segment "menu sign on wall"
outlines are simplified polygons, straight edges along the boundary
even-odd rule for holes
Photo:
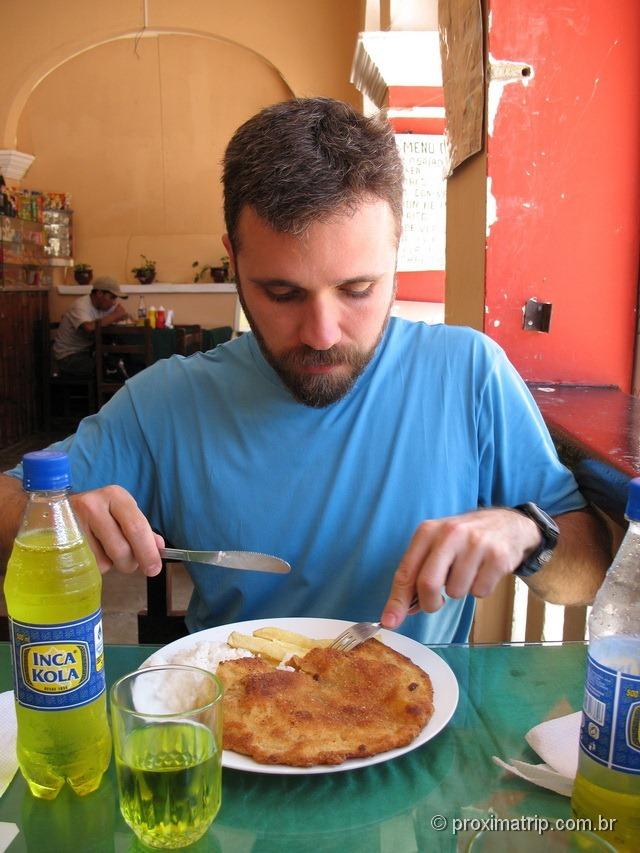
[[[446,151],[445,138],[440,135],[414,134],[396,134],[396,140],[404,169],[403,230],[399,248],[398,271],[445,270],[446,202]]]

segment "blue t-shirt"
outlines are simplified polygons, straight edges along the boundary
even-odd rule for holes
[[[486,336],[469,329],[392,320],[371,362],[345,397],[326,408],[315,409],[296,402],[263,357],[252,333],[204,353],[162,360],[131,379],[99,413],[82,421],[75,435],[56,445],[69,452],[74,489],[81,491],[115,482],[130,491],[153,526],[175,547],[258,551],[283,557],[294,567],[289,575],[263,574],[189,565],[195,588],[186,620],[191,631],[240,620],[293,616],[308,616],[363,620],[378,620],[400,559],[421,521],[493,506],[513,506],[531,499],[553,515],[585,506],[571,474],[560,463],[545,425],[527,389],[499,347]],[[448,599],[439,612],[408,617],[399,630],[426,644],[467,641],[475,604],[471,597],[459,600]]]

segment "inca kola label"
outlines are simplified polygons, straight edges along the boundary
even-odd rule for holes
[[[10,618],[11,644],[12,648],[15,697],[19,705],[36,710],[57,711],[80,707],[93,701],[105,691],[104,647],[100,609],[72,622],[56,624],[32,624]]]
[[[24,681],[31,689],[40,693],[62,693],[76,690],[86,683],[90,674],[89,651],[87,642],[75,642],[77,643],[41,644],[24,645],[21,650],[22,660],[22,669]]]

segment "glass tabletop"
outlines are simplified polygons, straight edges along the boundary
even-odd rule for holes
[[[454,820],[484,818],[492,812],[505,819],[536,815],[551,820],[571,817],[569,800],[506,774],[490,760],[494,754],[506,760],[514,758],[534,763],[540,760],[524,741],[524,734],[535,724],[581,708],[587,647],[581,643],[565,644],[433,647],[454,671],[460,687],[460,700],[453,718],[439,735],[414,751],[388,762],[352,771],[308,776],[274,776],[224,769],[222,808],[206,836],[188,850],[250,852],[312,851],[316,853],[409,853],[413,851],[466,851],[470,833],[454,833]],[[0,821],[16,823],[21,830],[8,849],[10,853],[21,851],[129,851],[142,849],[118,813],[113,762],[98,792],[80,799],[66,789],[53,803],[37,801],[30,795],[19,772],[0,802]],[[108,682],[136,668],[153,651],[150,646],[109,646],[105,652]],[[11,689],[11,676],[8,645],[0,643],[0,690]]]

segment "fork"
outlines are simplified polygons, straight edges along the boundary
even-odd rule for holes
[[[380,622],[360,622],[352,625],[335,638],[328,647],[328,648],[340,651],[349,651],[355,648],[376,634],[378,630],[382,627]],[[410,603],[409,609],[419,604],[419,600],[416,594]]]

